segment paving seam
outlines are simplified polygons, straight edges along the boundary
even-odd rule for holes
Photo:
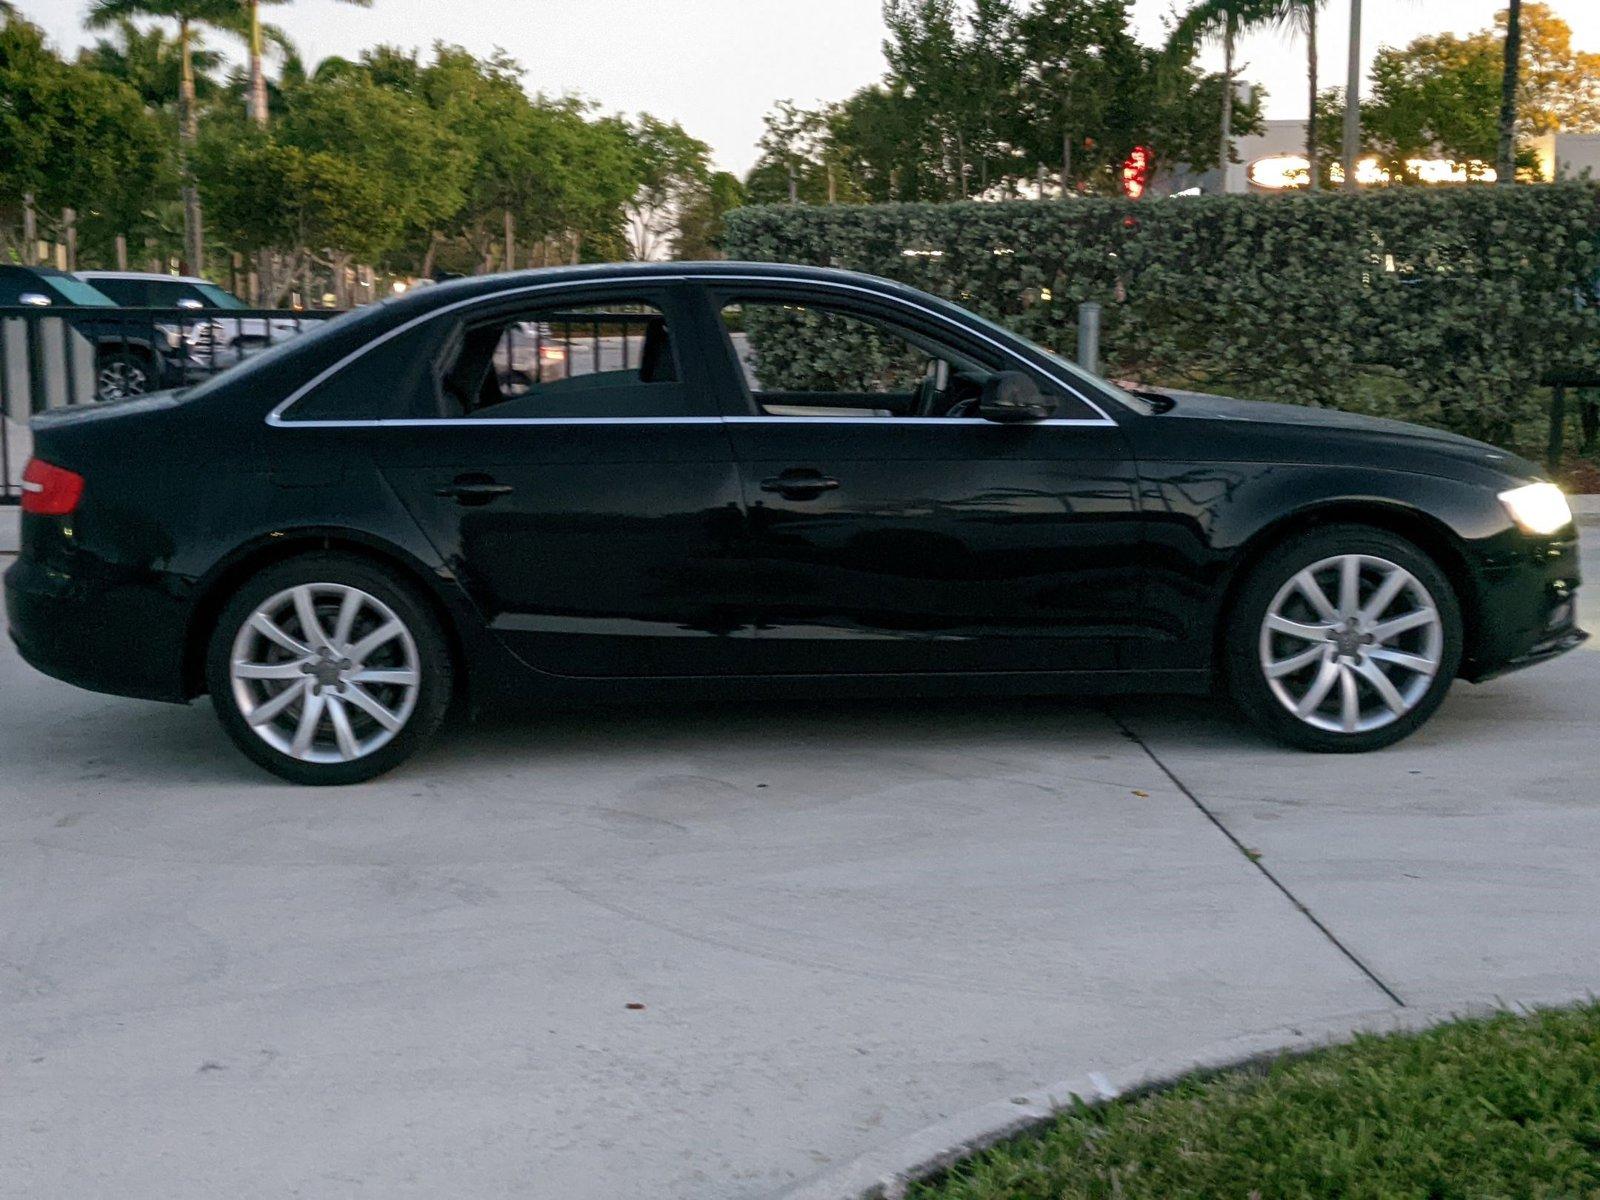
[[[1208,821],[1216,827],[1234,846],[1339,952],[1378,988],[1396,1007],[1405,1008],[1406,1004],[1399,994],[1338,937],[1261,860],[1261,856],[1251,851],[1220,819],[1174,772],[1139,734],[1129,726],[1120,713],[1108,707],[1106,711],[1127,739],[1140,747],[1148,757]]]

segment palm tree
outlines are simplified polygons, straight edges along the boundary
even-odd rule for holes
[[[176,43],[160,27],[142,31],[131,19],[116,21],[114,37],[97,39],[94,45],[81,51],[79,61],[134,88],[151,109],[163,109],[176,102],[180,92],[182,67]],[[190,54],[195,78],[197,99],[203,100],[216,89],[214,73],[222,63],[221,54],[202,46],[197,33],[191,40]]]
[[[264,67],[264,41],[272,41],[283,50],[288,44],[281,31],[263,24],[260,18],[260,8],[263,3],[287,3],[291,0],[242,0],[247,10],[248,48],[249,55],[247,111],[251,120],[262,126],[268,124],[268,90]],[[344,2],[361,7],[370,7],[373,0],[344,0]]]
[[[1251,28],[1274,21],[1280,4],[1277,0],[1199,0],[1178,22],[1169,40],[1169,46],[1191,48],[1201,42],[1215,38],[1221,41],[1224,57],[1219,166],[1225,191],[1228,167],[1233,157],[1232,115],[1234,98],[1235,52],[1238,38]]]
[[[1309,164],[1310,188],[1317,191],[1321,185],[1321,169],[1317,125],[1318,78],[1318,13],[1328,0],[1276,0],[1267,6],[1268,10],[1264,18],[1284,30],[1302,32],[1306,35],[1309,94],[1309,113],[1306,131],[1306,154]]]
[[[240,13],[234,0],[93,0],[85,21],[89,28],[104,28],[129,19],[144,17],[174,20],[177,24],[177,45],[180,67],[178,98],[179,167],[182,189],[185,256],[189,270],[197,274],[203,270],[204,251],[201,206],[192,171],[193,150],[198,139],[198,120],[194,55],[199,26],[209,26],[237,33],[241,31]]]
[[[1517,113],[1516,95],[1519,83],[1521,28],[1521,0],[1509,0],[1506,21],[1501,104],[1499,118],[1499,136],[1497,160],[1497,182],[1508,185],[1514,184],[1516,163],[1515,128]]]

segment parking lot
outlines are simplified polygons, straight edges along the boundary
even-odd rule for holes
[[[773,1194],[953,1113],[1086,1072],[1301,1023],[1446,1002],[1578,997],[1600,986],[1600,741],[1600,650],[1595,643],[1540,669],[1454,692],[1439,717],[1405,745],[1367,757],[1306,756],[1265,744],[1216,705],[1192,700],[900,702],[573,711],[449,732],[431,752],[390,777],[349,790],[296,790],[254,770],[227,745],[210,712],[92,696],[32,673],[0,638],[0,1195],[23,1197],[759,1197]],[[1600,577],[1600,529],[1585,535],[1586,572]],[[1600,630],[1600,592],[1584,594],[1584,625]]]

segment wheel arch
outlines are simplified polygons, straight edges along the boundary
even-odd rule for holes
[[[416,558],[398,546],[352,530],[335,528],[307,528],[266,534],[237,548],[199,582],[184,635],[182,681],[186,696],[192,698],[205,692],[205,663],[207,648],[216,621],[227,602],[249,578],[266,568],[308,553],[331,552],[343,554],[391,570],[413,586],[438,621],[451,657],[457,696],[465,691],[468,674],[468,658],[458,617],[447,601],[436,577]]]
[[[1335,525],[1363,525],[1405,538],[1436,563],[1450,584],[1460,610],[1464,641],[1463,667],[1474,658],[1481,621],[1478,593],[1460,540],[1445,522],[1425,512],[1397,502],[1371,499],[1340,499],[1318,503],[1281,516],[1250,535],[1236,553],[1224,589],[1213,634],[1213,662],[1218,668],[1225,660],[1224,644],[1228,627],[1228,617],[1247,578],[1267,555],[1295,536]]]

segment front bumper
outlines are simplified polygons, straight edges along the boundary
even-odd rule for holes
[[[1552,659],[1582,644],[1589,635],[1577,626],[1576,591],[1581,581],[1578,538],[1575,528],[1553,537],[1532,539],[1517,535],[1486,555],[1479,568],[1475,631],[1460,674],[1470,682],[1479,682]]]

